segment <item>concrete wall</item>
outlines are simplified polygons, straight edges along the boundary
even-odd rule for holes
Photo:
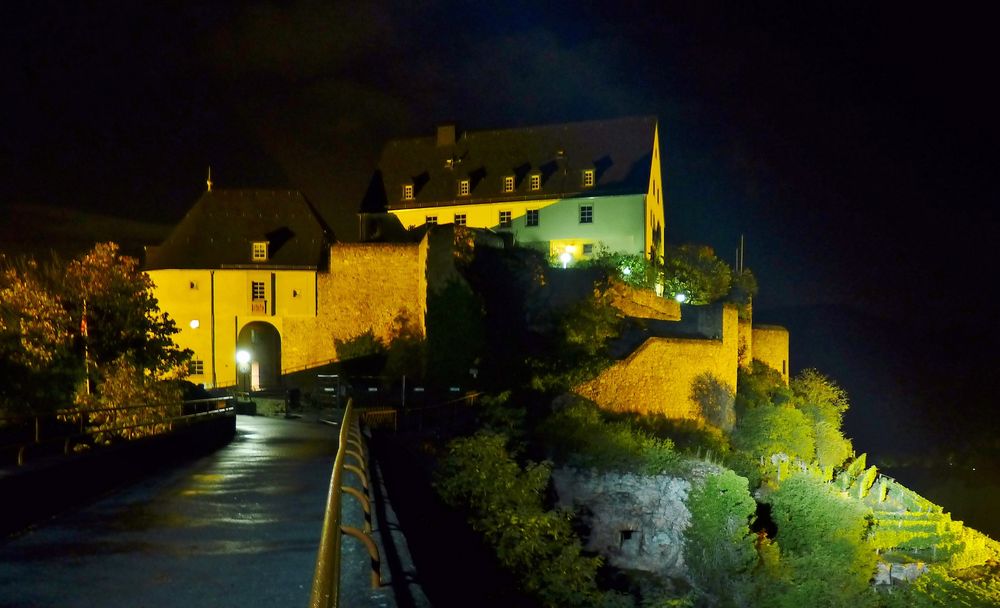
[[[698,405],[691,398],[692,383],[700,374],[709,373],[735,391],[736,386],[738,335],[738,315],[735,307],[727,305],[704,309],[703,329],[711,331],[711,319],[719,316],[721,339],[658,337],[650,338],[625,359],[611,366],[594,379],[575,388],[574,392],[607,410],[662,415],[672,418],[702,420]]]
[[[778,326],[754,326],[752,332],[752,357],[762,362],[781,373],[782,378],[787,386],[789,379],[789,334],[786,328]]]

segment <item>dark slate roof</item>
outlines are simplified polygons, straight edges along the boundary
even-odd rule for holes
[[[213,269],[239,267],[291,267],[316,268],[322,265],[330,239],[330,231],[300,192],[284,190],[249,190],[234,189],[206,191],[161,246],[147,248],[145,269]],[[251,248],[254,241],[269,241],[268,261],[264,262],[251,262]]]
[[[361,210],[371,212],[418,207],[498,201],[646,193],[648,186],[657,118],[649,116],[613,119],[522,128],[463,133],[456,141],[441,143],[436,136],[391,140],[383,150],[378,169],[370,185]],[[582,171],[593,168],[596,177],[594,187],[583,188]],[[466,178],[470,179],[471,195],[458,197],[458,181]],[[414,184],[414,201],[402,201],[402,186],[408,183]],[[515,192],[503,193],[503,176],[515,176]],[[529,176],[534,173],[541,175],[541,190],[531,191]]]

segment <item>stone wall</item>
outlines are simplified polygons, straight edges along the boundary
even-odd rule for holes
[[[624,283],[617,283],[612,286],[611,297],[611,304],[627,317],[665,321],[679,321],[681,317],[680,304],[673,299],[657,296],[655,292],[649,289],[638,289]]]
[[[789,334],[786,328],[778,326],[754,326],[752,333],[752,357],[762,362],[781,373],[782,378],[787,386],[789,379]]]
[[[361,335],[371,330],[377,339],[390,340],[396,320],[404,317],[424,335],[427,291],[426,269],[428,256],[426,238],[418,244],[336,244],[331,247],[329,272],[317,273],[317,317],[285,320],[282,336],[283,358],[310,364],[328,361],[336,357],[334,339],[347,340]]]
[[[683,552],[683,534],[690,523],[690,514],[685,503],[692,484],[687,480],[666,475],[648,476],[614,473],[600,473],[562,468],[553,471],[552,477],[560,506],[572,509],[580,514],[582,522],[590,529],[584,541],[586,550],[599,552],[613,566],[650,572],[663,576],[686,576]]]
[[[718,306],[716,314],[708,310],[701,321],[691,322],[695,326],[701,326],[703,330],[711,330],[712,320],[717,316],[721,339],[658,337],[650,338],[625,359],[614,364],[595,378],[576,387],[575,393],[596,403],[599,407],[613,411],[658,414],[671,418],[702,420],[699,406],[691,398],[692,383],[699,376],[707,372],[734,390],[736,386],[738,337],[738,317],[736,308],[731,306]]]

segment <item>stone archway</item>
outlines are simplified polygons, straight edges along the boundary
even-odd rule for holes
[[[271,324],[261,321],[255,321],[246,325],[240,330],[237,341],[237,352],[243,351],[249,354],[248,361],[239,365],[240,388],[246,390],[262,390],[281,386],[281,338],[277,329]]]

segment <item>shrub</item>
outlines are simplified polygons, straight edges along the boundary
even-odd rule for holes
[[[606,421],[596,406],[581,400],[575,400],[551,416],[540,426],[540,433],[560,461],[577,467],[619,471],[641,474],[656,474],[675,471],[679,468],[681,460],[670,440],[658,438],[626,421]]]
[[[731,270],[727,264],[715,256],[711,247],[700,245],[682,245],[677,247],[667,247],[664,259],[664,293],[671,298],[682,292],[686,295],[688,304],[710,304],[729,294],[732,277]]]

